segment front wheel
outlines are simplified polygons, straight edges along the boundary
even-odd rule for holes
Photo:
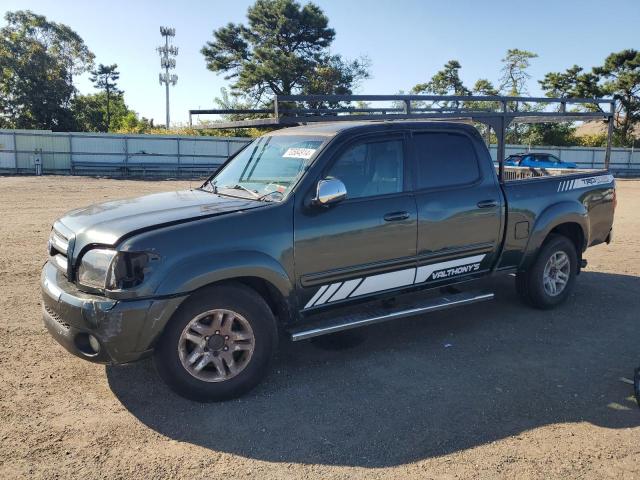
[[[577,254],[574,244],[567,238],[560,235],[552,234],[543,244],[535,261],[528,270],[517,274],[516,283],[517,292],[526,303],[537,308],[544,309],[553,308],[566,300],[573,287],[577,270]]]
[[[154,361],[159,374],[172,390],[184,397],[199,401],[216,401],[238,397],[258,384],[266,374],[277,344],[277,331],[275,319],[264,299],[253,290],[241,284],[227,284],[207,288],[195,293],[181,306],[167,326],[154,351]]]

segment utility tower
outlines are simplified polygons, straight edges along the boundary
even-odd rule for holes
[[[156,49],[160,56],[161,62],[161,66],[164,70],[164,73],[159,73],[159,79],[160,85],[165,84],[166,88],[166,128],[170,129],[170,113],[169,90],[169,85],[175,85],[179,77],[175,74],[170,74],[169,70],[176,68],[176,60],[174,57],[178,55],[178,47],[170,44],[170,37],[175,37],[175,28],[165,27],[160,27],[160,32],[166,43]]]

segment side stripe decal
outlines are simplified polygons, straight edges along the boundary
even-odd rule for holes
[[[331,284],[325,291],[323,295],[317,300],[316,305],[320,305],[327,302],[331,297],[338,289],[341,285],[343,283],[339,282],[337,283]]]
[[[455,269],[455,267],[460,267],[468,265],[477,265],[477,268],[471,269],[468,271],[462,271],[457,274],[468,273],[479,269],[479,264],[487,254],[476,255],[476,256],[464,258],[418,267],[415,283],[421,283],[426,281],[435,273],[443,271],[447,272],[451,269]],[[453,275],[447,275],[441,278],[446,278]]]
[[[310,307],[313,306],[316,301],[324,292],[328,287],[328,285],[323,285],[309,301],[305,306],[305,309]]]
[[[475,272],[480,269],[480,264],[487,254],[482,254],[433,264],[373,275],[368,277],[353,279],[343,282],[338,282],[322,286],[318,290],[304,307],[305,309],[345,299],[420,283],[430,280],[444,279]]]
[[[360,283],[362,279],[360,277],[359,279],[349,280],[345,282],[341,286],[331,299],[331,301],[336,301],[341,300],[348,297],[355,289]]]
[[[368,277],[367,276],[360,285],[350,296],[357,296],[380,291],[387,290],[404,286],[411,285],[414,280],[414,276],[415,268],[411,268],[402,270],[389,272]]]

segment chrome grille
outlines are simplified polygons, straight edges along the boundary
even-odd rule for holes
[[[53,253],[53,249],[57,251],[65,256],[67,255],[68,245],[68,240],[61,234],[54,229],[52,229],[49,240],[50,253]]]
[[[48,243],[48,251],[50,258],[50,262],[65,275],[67,275],[68,267],[68,258],[67,260],[69,244],[68,239],[55,229],[52,229]]]

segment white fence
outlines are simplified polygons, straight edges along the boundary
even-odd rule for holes
[[[19,130],[0,130],[0,173],[34,174],[37,160],[41,162],[43,174],[54,174],[126,176],[200,176],[212,172],[227,158],[250,140],[245,138],[225,137],[102,134],[98,133],[54,133],[49,131]],[[605,148],[573,147],[540,147],[520,145],[507,145],[506,155],[530,151],[550,153],[564,161],[576,163],[579,168],[604,168]],[[640,150],[612,148],[610,169],[614,174],[622,176],[640,176]],[[490,146],[492,157],[496,159],[496,146]]]
[[[0,173],[34,174],[36,163],[41,162],[43,173],[56,174],[127,176],[198,176],[213,171],[230,156],[250,140],[243,138],[227,137],[140,135],[127,135],[92,133],[55,133],[47,131],[0,130]]]

